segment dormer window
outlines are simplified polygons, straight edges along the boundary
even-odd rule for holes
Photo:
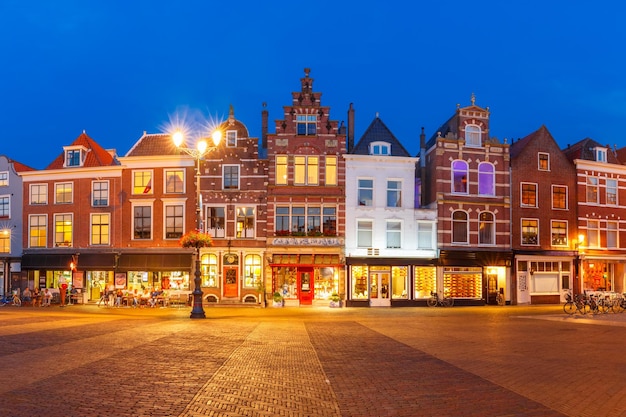
[[[391,153],[391,149],[390,151],[391,146],[389,143],[385,142],[371,142],[369,151],[370,155],[390,155]]]
[[[598,162],[602,162],[606,163],[607,161],[607,148],[603,148],[597,147],[595,149],[594,147],[595,160]]]
[[[83,165],[85,157],[86,149],[83,147],[65,147],[64,150],[65,154],[65,158],[64,167],[79,167]]]
[[[481,127],[474,125],[467,125],[465,128],[465,142],[466,146],[478,147],[482,146],[481,133]]]
[[[237,131],[233,130],[231,131],[227,131],[226,134],[226,146],[229,147],[236,147],[237,145]]]
[[[296,115],[297,133],[299,135],[316,135],[316,127],[317,117],[314,115]]]

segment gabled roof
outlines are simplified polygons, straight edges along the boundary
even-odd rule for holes
[[[84,162],[82,167],[97,167],[119,165],[119,163],[110,152],[103,148],[83,131],[83,133],[71,144],[68,146],[82,146],[87,150]],[[45,168],[46,170],[59,169],[63,169],[65,160],[65,152],[63,152]]]
[[[543,142],[549,140],[553,142],[556,146],[556,142],[551,134],[545,125],[542,125],[539,129],[534,132],[515,142],[510,145],[510,153],[511,159],[517,158],[527,145],[535,141]]]
[[[11,162],[16,172],[20,173],[21,172],[31,171],[35,171],[35,169],[31,167],[17,161],[10,159],[9,158],[9,162]]]
[[[607,148],[607,163],[612,164],[621,164],[617,157],[617,156],[610,146],[601,144],[590,138],[586,138],[562,150],[565,156],[572,162],[577,159],[592,161],[596,161],[594,150],[596,148]]]
[[[143,135],[126,154],[125,157],[144,156],[158,156],[177,155],[181,155],[181,151],[177,149],[170,134],[147,134],[145,131]]]
[[[374,142],[386,142],[390,144],[391,150],[390,156],[410,157],[411,156],[398,140],[377,115],[366,130],[362,137],[351,151],[350,154],[357,154],[366,155],[370,154],[370,144]]]

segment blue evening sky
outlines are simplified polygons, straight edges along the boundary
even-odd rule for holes
[[[608,145],[626,146],[622,129],[626,121],[625,32],[623,25],[626,9],[624,2],[584,1],[397,1],[349,0],[302,2],[295,1],[125,0],[59,1],[3,0],[0,4],[0,40],[2,55],[0,70],[0,153],[36,168],[44,168],[83,131],[106,148],[114,148],[123,156],[143,133],[160,133],[171,118],[200,114],[208,118],[226,118],[230,103],[253,137],[260,137],[262,103],[266,101],[272,133],[275,119],[283,119],[282,106],[291,104],[291,92],[299,90],[304,67],[310,67],[315,91],[322,92],[322,104],[331,106],[331,119],[345,121],[350,102],[356,110],[355,134],[357,141],[378,112],[381,119],[412,154],[418,153],[420,127],[425,127],[428,138],[455,112],[456,104],[469,105],[472,92],[476,94],[476,104],[491,109],[491,135],[500,138],[522,138],[545,124],[562,147],[588,137]]]

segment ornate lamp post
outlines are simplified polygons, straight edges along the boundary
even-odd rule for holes
[[[173,136],[173,140],[178,150],[182,151],[196,159],[196,197],[197,201],[196,212],[196,234],[193,236],[184,236],[189,238],[182,242],[183,246],[196,248],[195,272],[193,296],[193,307],[191,313],[190,318],[206,318],[202,303],[201,277],[200,260],[200,248],[210,246],[211,242],[210,238],[203,237],[203,230],[201,209],[202,205],[200,187],[200,162],[202,158],[217,147],[221,139],[221,132],[217,129],[212,136],[214,146],[209,147],[205,139],[198,141],[196,148],[187,148],[182,146],[184,142],[184,135],[180,132],[176,132]]]

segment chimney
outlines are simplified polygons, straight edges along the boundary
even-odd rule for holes
[[[268,122],[268,112],[266,108],[267,105],[266,102],[261,103],[263,107],[262,114],[262,128],[261,145],[262,149],[266,150],[267,148],[267,144]]]
[[[347,145],[348,149],[347,150],[348,153],[351,153],[354,147],[354,120],[355,116],[354,112],[353,103],[350,103],[348,113],[348,120],[347,125],[348,123]]]
[[[421,194],[421,207],[425,207],[427,203],[426,201],[427,195],[426,197],[425,187],[427,187],[426,180],[426,144],[424,127],[421,127],[420,140],[420,153],[419,157],[420,159],[420,172]]]

